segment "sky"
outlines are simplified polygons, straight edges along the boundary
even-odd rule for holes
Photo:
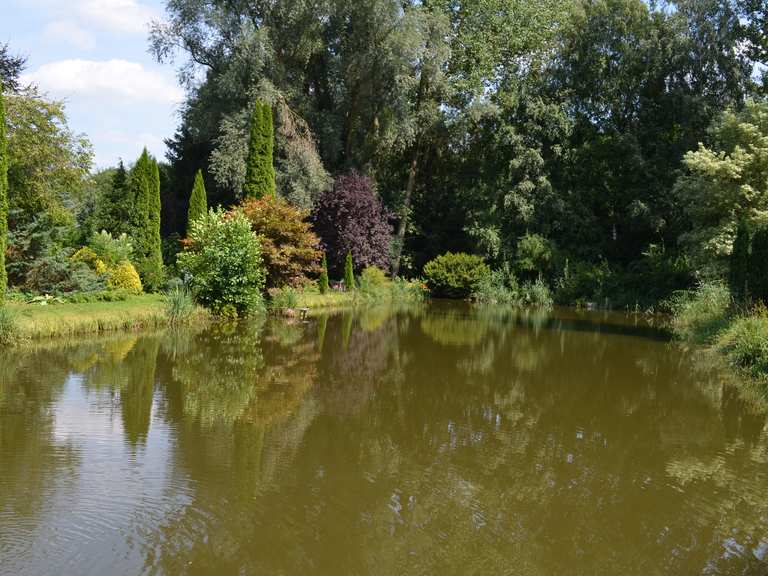
[[[113,166],[121,158],[130,163],[138,157],[145,145],[157,158],[164,158],[166,148],[162,139],[172,136],[178,124],[178,111],[184,95],[172,64],[157,64],[148,51],[148,24],[153,20],[163,19],[163,4],[162,0],[2,0],[3,16],[0,20],[0,43],[8,43],[11,53],[24,55],[29,60],[22,81],[36,84],[48,97],[65,102],[70,128],[77,133],[84,133],[93,144],[95,168]]]

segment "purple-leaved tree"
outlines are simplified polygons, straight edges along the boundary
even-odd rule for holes
[[[368,177],[355,172],[336,178],[332,189],[327,191],[319,198],[312,215],[313,228],[320,238],[327,255],[329,272],[338,278],[343,270],[346,254],[351,251],[355,268],[358,271],[367,266],[376,266],[388,271],[390,267],[390,248],[392,240],[392,231],[389,221],[391,216],[375,194],[372,180]]]

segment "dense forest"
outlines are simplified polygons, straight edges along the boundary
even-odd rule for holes
[[[172,271],[189,229],[188,216],[205,217],[206,206],[228,208],[261,196],[252,188],[257,181],[277,191],[279,220],[307,219],[313,230],[297,228],[291,234],[318,234],[319,244],[305,239],[304,271],[317,279],[324,250],[331,278],[341,278],[348,253],[357,270],[373,264],[395,276],[420,277],[427,263],[446,252],[472,254],[502,279],[544,283],[560,303],[609,300],[615,306],[648,306],[698,282],[726,277],[739,223],[755,230],[768,223],[768,109],[763,78],[768,51],[768,8],[759,0],[420,0],[249,0],[167,0],[165,19],[152,25],[148,45],[159,62],[175,65],[187,94],[176,133],[167,139],[167,159],[147,157],[93,173],[89,141],[68,128],[63,105],[18,82],[25,63],[8,45],[0,53],[6,115],[9,231],[6,260],[10,287],[47,292],[39,280],[68,265],[59,248],[78,249],[103,229],[113,237],[128,233],[145,287],[161,286],[160,246],[165,264]],[[135,238],[136,217],[151,223],[154,211],[136,215],[130,200],[159,188],[161,237]],[[268,144],[269,166],[253,164]],[[270,138],[263,142],[257,137],[268,117]],[[297,263],[274,258],[275,271]],[[353,214],[341,233],[339,218]]]

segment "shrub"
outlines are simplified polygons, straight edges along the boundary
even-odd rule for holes
[[[192,191],[190,197],[187,218],[188,223],[187,228],[189,228],[190,223],[205,215],[208,209],[207,202],[207,196],[201,169],[196,174]]]
[[[320,293],[325,295],[329,290],[329,279],[327,265],[327,259],[325,254],[323,254],[321,266],[321,271],[319,280],[318,284]]]
[[[105,289],[104,278],[98,274],[83,262],[74,262],[62,251],[56,254],[43,256],[32,262],[27,271],[23,288],[28,291],[46,294],[62,294],[74,292],[86,292],[99,291]]]
[[[91,248],[87,247],[82,247],[75,252],[69,259],[73,262],[82,262],[89,266],[90,268],[95,270],[97,261],[101,261],[99,257]],[[102,265],[104,264],[102,260]]]
[[[701,284],[695,291],[683,291],[674,296],[669,304],[673,314],[671,325],[673,332],[678,338],[697,343],[711,343],[720,332],[727,327],[729,320],[729,308],[731,304],[731,298],[729,288],[722,283],[714,282]]]
[[[112,290],[123,291],[129,294],[137,295],[142,293],[143,289],[139,275],[134,266],[129,261],[123,261],[108,272],[107,286]]]
[[[752,239],[751,252],[749,256],[748,271],[748,288],[750,296],[756,301],[766,303],[768,303],[768,226],[762,226],[753,233]]]
[[[544,281],[540,278],[532,283],[525,283],[522,288],[522,300],[526,305],[539,308],[551,308],[553,304],[553,300],[550,289]]]
[[[114,266],[124,261],[130,260],[133,250],[133,244],[130,238],[124,233],[116,237],[103,230],[92,235],[88,241],[88,248],[101,260],[109,267]]]
[[[356,286],[353,267],[353,261],[351,252],[348,252],[345,261],[344,276],[344,280],[345,290],[350,291],[355,290]]]
[[[266,274],[261,255],[259,239],[251,230],[251,223],[240,211],[225,215],[221,209],[209,211],[207,215],[192,223],[189,238],[190,243],[187,250],[178,255],[178,266],[183,273],[189,276],[189,284],[198,301],[219,315],[226,311],[238,315],[253,313],[262,307],[263,301],[261,292],[265,284]]]
[[[351,253],[358,270],[367,266],[377,266],[386,270],[390,267],[389,252],[392,239],[392,232],[389,222],[390,216],[375,193],[372,179],[354,172],[349,175],[337,177],[332,190],[327,191],[319,198],[312,215],[313,226],[320,238],[328,256],[328,265],[331,272],[337,279],[343,272],[347,253]]]
[[[378,268],[373,266],[369,266],[364,269],[357,280],[358,291],[361,296],[374,300],[389,298],[392,284],[391,280],[387,277],[385,272]]]
[[[491,304],[505,304],[516,305],[521,303],[521,294],[517,279],[508,267],[506,266],[493,272],[481,280],[472,295],[473,299],[480,303]]]
[[[189,291],[185,286],[177,285],[166,291],[164,298],[165,304],[165,309],[168,320],[171,325],[177,325],[188,321],[193,314],[195,309],[193,298]]]
[[[742,218],[739,222],[730,260],[730,287],[734,300],[740,303],[746,301],[748,294],[748,277],[750,254],[750,247],[751,241],[749,228],[746,220]]]
[[[391,281],[391,298],[394,303],[407,302],[422,302],[428,294],[428,289],[425,283],[419,280],[408,280],[398,277]]]
[[[319,247],[319,238],[312,232],[310,224],[306,220],[307,214],[276,195],[268,195],[261,199],[251,199],[244,201],[241,207],[242,212],[251,224],[252,229],[260,238],[261,253],[267,273],[267,283],[268,287],[298,286],[305,282],[308,274],[316,274],[319,270],[318,264],[321,258]]]
[[[491,272],[480,256],[463,253],[455,253],[448,252],[427,263],[424,269],[427,284],[433,296],[452,298],[465,298],[476,291],[479,285],[490,276]]]
[[[543,237],[537,234],[526,234],[518,240],[516,248],[516,256],[515,265],[520,274],[531,279],[549,272],[550,267],[553,257],[553,248],[550,241]]]
[[[287,287],[269,290],[270,298],[270,307],[275,310],[284,310],[296,308],[298,304],[298,294],[296,290],[289,286],[285,286]]]
[[[116,302],[126,300],[131,294],[125,291],[119,290],[101,290],[103,291],[87,292],[77,292],[66,296],[66,302],[78,304],[100,302]]]

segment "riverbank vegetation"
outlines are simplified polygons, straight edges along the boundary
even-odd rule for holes
[[[425,285],[433,297],[470,298],[483,303],[546,307],[555,303],[653,310],[680,292],[728,281],[740,225],[750,231],[749,252],[761,255],[768,208],[768,102],[761,72],[766,62],[765,7],[749,1],[538,0],[531,2],[432,2],[223,3],[180,1],[167,4],[164,19],[151,27],[150,47],[158,62],[178,61],[187,93],[165,160],[136,149],[137,160],[94,171],[90,142],[69,128],[63,104],[20,81],[25,62],[5,46],[0,110],[0,236],[4,248],[0,292],[25,298],[46,297],[56,302],[102,302],[121,292],[159,294],[178,286],[216,314],[244,316],[265,310],[421,298]],[[752,257],[752,292],[768,269],[765,258]]]

